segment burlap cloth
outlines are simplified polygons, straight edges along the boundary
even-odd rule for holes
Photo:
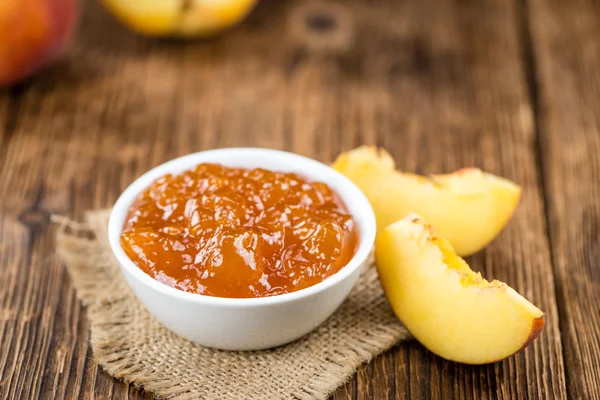
[[[166,329],[147,312],[131,291],[123,277],[109,247],[106,234],[109,211],[103,210],[88,213],[85,224],[63,219],[57,232],[57,250],[71,275],[79,297],[86,306],[91,327],[91,344],[94,358],[109,374],[153,393],[158,397],[184,399],[324,399],[351,376],[358,366],[402,340],[410,337],[395,317],[383,294],[374,268],[366,268],[348,298],[332,317],[310,334],[295,342],[272,350],[249,352],[231,352],[209,349],[180,338]]]

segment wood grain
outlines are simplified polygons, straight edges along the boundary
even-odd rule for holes
[[[590,1],[579,1],[569,4],[558,1],[547,2],[531,0],[529,10],[538,76],[540,144],[542,151],[542,168],[553,256],[554,271],[557,281],[557,299],[561,317],[560,322],[569,395],[574,399],[600,398],[600,249],[600,201],[600,123],[598,119],[600,103],[600,75],[597,68],[600,63],[600,49],[596,39],[600,33],[600,16],[597,3]]]
[[[377,105],[374,112],[378,135],[376,141],[390,149],[401,169],[432,173],[452,170],[467,165],[475,165],[518,182],[524,187],[522,203],[505,232],[484,251],[471,258],[472,265],[486,276],[507,282],[547,312],[548,324],[544,333],[533,347],[521,354],[495,365],[471,367],[446,362],[410,343],[407,356],[399,352],[409,372],[399,371],[410,380],[405,390],[414,398],[566,398],[557,309],[554,297],[554,284],[547,238],[543,204],[536,166],[536,136],[521,45],[522,36],[517,2],[451,2],[401,2],[394,6],[395,27],[402,27],[402,32],[387,33],[385,23],[371,28],[360,53],[353,60],[363,60],[362,83],[384,79],[386,90],[369,103]],[[377,75],[382,69],[394,74]]]
[[[0,398],[115,399],[152,397],[110,377],[95,364],[88,343],[88,321],[62,266],[55,260],[48,221],[51,212],[80,217],[87,209],[111,206],[124,187],[149,168],[178,155],[221,146],[258,146],[285,149],[329,162],[339,153],[363,143],[385,145],[403,170],[437,174],[472,164],[514,180],[525,187],[521,206],[504,233],[484,251],[468,260],[486,276],[504,280],[547,312],[547,327],[537,342],[515,357],[490,366],[472,367],[443,361],[414,342],[402,344],[360,369],[357,375],[332,396],[337,399],[375,398],[514,399],[566,398],[565,366],[572,394],[594,393],[594,387],[582,386],[570,368],[585,376],[594,375],[583,367],[598,358],[590,338],[562,334],[566,344],[564,365],[559,320],[572,330],[593,304],[582,290],[595,290],[588,282],[565,283],[568,258],[578,259],[579,273],[593,274],[595,229],[588,220],[582,233],[567,218],[598,215],[590,193],[574,189],[549,202],[551,224],[547,224],[543,199],[572,177],[579,159],[592,163],[596,141],[581,138],[588,130],[580,129],[578,137],[589,145],[573,159],[561,155],[559,129],[543,125],[540,133],[551,143],[544,150],[544,181],[538,167],[537,104],[530,88],[536,72],[527,51],[528,18],[522,3],[514,1],[350,0],[342,2],[343,12],[354,21],[352,50],[317,51],[311,41],[290,32],[290,19],[303,1],[264,0],[246,22],[226,35],[212,40],[187,43],[142,38],[123,29],[94,1],[85,1],[80,32],[67,59],[19,88],[0,94],[0,280]],[[593,121],[594,103],[573,69],[570,91],[572,99],[587,99],[586,110],[576,114]],[[539,63],[545,81],[558,72],[548,66],[558,48],[542,41],[545,63]],[[534,4],[545,12],[539,18],[561,11],[559,5]],[[543,19],[534,23],[534,42],[546,34]],[[591,187],[598,170],[592,168],[583,176]],[[570,356],[566,350],[581,349],[581,359]],[[548,88],[548,100],[564,87]],[[572,63],[596,61],[575,55]],[[548,228],[555,248],[551,262]],[[565,163],[569,173],[551,164]],[[571,295],[579,300],[574,306],[568,302]],[[589,41],[587,53],[598,49]],[[565,115],[563,124],[574,122]]]

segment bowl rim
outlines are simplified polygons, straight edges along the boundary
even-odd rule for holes
[[[329,166],[313,159],[293,153],[274,149],[251,147],[233,147],[229,148],[218,148],[184,155],[158,165],[135,179],[119,196],[110,213],[108,228],[108,241],[115,258],[123,270],[131,274],[138,281],[148,287],[165,295],[196,303],[224,306],[253,306],[285,303],[310,296],[327,290],[352,275],[367,259],[375,241],[376,225],[374,212],[367,198],[357,186],[346,177]],[[293,162],[312,165],[315,171],[309,174],[290,168],[283,168],[287,171],[303,174],[310,180],[321,180],[314,176],[324,176],[328,178],[328,186],[334,179],[344,190],[335,190],[347,206],[350,197],[354,203],[358,203],[357,212],[349,212],[356,221],[364,221],[360,227],[358,248],[350,261],[335,274],[312,286],[293,292],[273,296],[252,298],[231,298],[211,296],[188,292],[169,286],[156,280],[142,270],[127,256],[120,243],[120,237],[127,212],[134,199],[157,178],[167,173],[180,173],[202,162],[214,162],[202,158],[226,153],[229,160],[237,155],[254,156],[259,158],[267,153],[274,157],[287,158],[290,166]],[[227,160],[223,160],[222,165],[228,165]]]

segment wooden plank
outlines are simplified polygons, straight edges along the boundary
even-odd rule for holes
[[[150,167],[176,156],[216,146],[260,146],[283,148],[330,162],[339,152],[363,143],[381,143],[394,155],[400,168],[434,174],[473,164],[515,180],[524,186],[523,202],[509,228],[488,249],[472,258],[475,266],[485,274],[508,282],[549,313],[547,329],[530,349],[496,366],[470,367],[444,362],[415,343],[403,344],[365,368],[335,394],[334,398],[380,397],[413,398],[564,398],[563,366],[554,289],[535,154],[535,135],[520,51],[515,3],[502,1],[452,3],[436,0],[417,2],[389,0],[343,2],[342,13],[355,21],[353,50],[346,52],[336,49],[324,53],[313,49],[311,42],[292,34],[289,23],[302,1],[264,1],[245,24],[220,39],[184,44],[145,39],[121,29],[94,1],[86,2],[80,32],[67,62],[37,77],[24,91],[0,173],[0,191],[3,240],[17,253],[9,257],[2,254],[0,272],[9,284],[9,290],[0,297],[7,320],[1,322],[0,383],[13,399],[27,394],[47,398],[131,397],[149,396],[109,378],[96,365],[87,346],[88,323],[62,267],[53,260],[40,275],[38,262],[52,256],[53,248],[46,230],[50,212],[79,216],[86,209],[110,206],[126,185]],[[27,320],[30,310],[44,310],[39,318]],[[24,361],[36,359],[33,369],[24,370]]]
[[[357,394],[356,399],[359,400],[364,400],[373,399],[374,397],[372,382],[373,382],[373,363],[369,363],[359,367],[356,373],[357,386],[356,390]]]
[[[337,400],[354,399],[357,397],[357,393],[356,384],[357,384],[356,379],[351,379],[335,391],[332,396],[332,400]]]
[[[3,150],[6,146],[7,141],[12,133],[13,129],[10,117],[11,111],[11,107],[12,99],[10,95],[7,91],[1,92],[0,90],[0,152],[3,152]]]
[[[22,90],[22,85],[14,87],[0,89],[0,165],[2,165],[8,142],[12,136],[18,116],[20,101],[20,97]]]
[[[395,351],[389,351],[378,357],[372,362],[373,366],[372,389],[372,398],[384,400],[389,399],[396,399],[395,368]]]
[[[372,123],[360,131],[364,135],[371,130],[378,131],[376,141],[391,150],[399,166],[405,170],[432,173],[452,170],[467,165],[475,165],[514,180],[524,186],[523,199],[515,217],[504,233],[483,252],[471,258],[472,264],[486,275],[505,281],[543,308],[548,314],[548,324],[542,337],[527,351],[494,366],[470,367],[446,362],[430,355],[414,344],[401,345],[396,352],[396,393],[409,393],[412,398],[565,398],[565,386],[554,285],[545,228],[543,203],[536,165],[535,132],[520,44],[522,37],[521,28],[516,16],[520,11],[514,2],[495,1],[482,3],[473,1],[457,3],[427,1],[423,2],[386,2],[385,15],[372,16],[373,23],[365,28],[354,49],[340,66],[340,73],[361,88],[352,94],[353,85],[343,85],[342,89],[344,99],[361,98],[370,112],[362,118]],[[363,136],[360,141],[372,141]],[[399,377],[410,380],[406,384]]]
[[[597,197],[600,192],[600,124],[598,117],[600,102],[600,75],[597,68],[600,63],[600,45],[596,39],[600,34],[600,16],[597,3],[592,1],[561,2],[531,0],[529,4],[529,17],[531,22],[533,47],[538,75],[538,85],[541,154],[554,268],[557,283],[557,295],[564,352],[568,392],[571,398],[600,398],[600,254],[598,247],[600,236],[600,204]]]
[[[524,353],[494,366],[470,367],[448,363],[425,355],[419,347],[409,345],[409,356],[408,391],[413,398],[544,398],[565,396],[562,360],[554,290],[539,182],[537,178],[533,122],[520,48],[520,35],[515,4],[508,2],[461,2],[460,6],[452,2],[398,2],[391,15],[399,32],[395,36],[385,31],[385,17],[375,19],[380,27],[371,29],[363,47],[355,50],[348,59],[353,61],[351,72],[361,74],[357,80],[366,86],[360,96],[367,94],[377,80],[388,87],[383,97],[374,97],[379,135],[377,140],[391,150],[401,168],[431,173],[451,170],[466,165],[475,165],[515,180],[524,186],[523,201],[508,229],[488,249],[472,258],[473,264],[485,274],[507,282],[538,304],[548,313],[548,325],[540,341]],[[405,374],[403,365],[396,374]]]

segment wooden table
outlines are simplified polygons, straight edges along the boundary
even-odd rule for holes
[[[263,2],[242,26],[215,40],[194,42],[160,41],[136,36],[118,25],[95,1],[85,2],[80,31],[66,60],[28,82],[0,94],[0,398],[42,398],[149,398],[153,396],[112,379],[95,364],[88,343],[88,321],[63,266],[55,259],[49,221],[51,212],[79,218],[85,210],[110,206],[128,183],[151,167],[179,155],[210,148],[228,146],[262,146],[289,150],[329,162],[340,152],[364,143],[385,146],[403,170],[433,174],[473,165],[514,180],[524,187],[522,202],[509,226],[488,248],[468,260],[486,276],[506,281],[547,312],[547,325],[541,337],[525,351],[500,363],[476,367],[445,362],[414,342],[401,344],[362,368],[333,398],[552,399],[600,399],[600,11],[593,0],[446,1],[440,0],[344,0],[338,8],[310,18],[306,27],[302,18],[307,2],[272,0]]]

